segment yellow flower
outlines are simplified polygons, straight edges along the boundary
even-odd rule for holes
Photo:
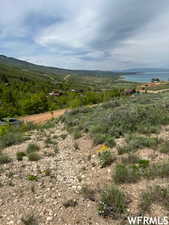
[[[101,146],[95,151],[100,152],[107,151],[109,148],[107,145],[103,145]]]

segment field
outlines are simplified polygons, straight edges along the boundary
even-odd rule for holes
[[[0,146],[1,150],[0,159],[0,169],[1,173],[0,180],[0,198],[3,203],[0,209],[0,215],[4,215],[0,219],[2,225],[6,225],[8,220],[15,225],[19,221],[23,224],[59,224],[73,224],[125,225],[129,224],[127,217],[131,216],[144,215],[153,217],[158,216],[162,217],[168,215],[169,188],[168,184],[169,174],[169,150],[168,146],[169,134],[169,107],[168,102],[169,92],[149,94],[141,93],[137,95],[113,97],[111,100],[91,107],[87,106],[76,108],[66,113],[59,118],[53,119],[42,125],[27,124],[19,128],[5,127],[0,129]],[[15,202],[15,209],[10,206]]]

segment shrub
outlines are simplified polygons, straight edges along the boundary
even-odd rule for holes
[[[147,168],[149,165],[149,160],[145,160],[142,159],[138,160],[139,167],[143,168]]]
[[[110,147],[112,147],[116,146],[116,143],[114,137],[110,136],[107,136],[105,139],[105,144]]]
[[[111,165],[111,164],[115,159],[114,157],[113,159],[112,153],[109,151],[105,151],[101,153],[99,153],[99,157],[100,163],[102,168],[107,166]]]
[[[142,149],[140,148],[149,147],[153,147],[157,146],[160,141],[158,138],[151,138],[140,136],[132,136],[134,135],[130,136],[129,137],[127,140],[128,144],[130,145],[133,150]]]
[[[114,186],[110,186],[101,193],[101,198],[98,207],[98,211],[99,215],[103,216],[104,217],[113,217],[111,218],[116,219],[120,217],[121,217],[121,215],[125,213],[127,208],[126,199],[124,193],[116,187]]]
[[[122,164],[120,164],[116,166],[114,177],[114,181],[117,183],[133,183],[137,182],[140,178],[141,176],[139,168],[135,165],[129,166],[128,167]]]
[[[22,161],[24,156],[26,156],[25,152],[17,152],[16,155],[16,157],[18,161]]]
[[[79,130],[75,130],[73,133],[74,139],[77,139],[81,137],[81,132]]]
[[[139,157],[133,154],[130,154],[126,157],[121,159],[123,164],[134,164],[138,163],[139,159],[140,161]]]
[[[11,162],[12,160],[8,155],[4,154],[0,154],[0,164],[6,164]]]
[[[18,132],[16,132],[16,133],[11,131],[5,134],[6,135],[1,136],[0,141],[0,149],[2,149],[10,146],[13,145],[19,144],[25,140],[22,133]]]
[[[93,136],[94,140],[94,144],[96,144],[94,145],[103,144],[105,140],[105,134],[97,134]]]
[[[157,203],[163,205],[168,211],[169,209],[169,203],[168,205],[169,199],[169,187],[161,187],[158,185],[153,186],[155,187],[149,187],[149,190],[141,194],[141,200],[140,207],[143,213],[144,213],[150,210],[150,208],[153,203]]]
[[[159,164],[154,164],[152,165],[144,171],[144,176],[148,178],[164,177],[169,177],[169,162],[165,162],[167,163]]]
[[[40,149],[38,145],[33,143],[30,143],[27,147],[26,151],[28,155],[29,154],[37,151],[39,151],[39,149]]]
[[[168,141],[164,143],[160,146],[160,152],[163,153],[169,154],[169,141]]]
[[[28,175],[27,178],[29,181],[38,181],[38,177],[34,175]]]
[[[28,155],[28,159],[31,161],[37,161],[41,159],[40,155],[38,153],[34,152],[33,152],[29,154]]]

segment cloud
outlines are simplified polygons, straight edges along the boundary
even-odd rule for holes
[[[169,4],[168,0],[159,1],[159,0],[140,1],[132,0],[104,0],[81,1],[77,0],[50,0],[46,1],[42,0],[31,0],[27,1],[17,0],[1,0],[1,7],[3,9],[0,15],[0,50],[3,54],[10,55],[41,64],[64,67],[74,69],[118,69],[139,66],[148,66],[146,67],[160,66],[169,67],[168,63],[169,51],[169,30],[167,22],[169,19]]]

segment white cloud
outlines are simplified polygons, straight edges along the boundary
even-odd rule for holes
[[[169,30],[168,26],[169,14],[169,4],[168,0],[159,1],[159,0],[140,1],[132,0],[104,0],[83,1],[75,0],[47,0],[31,0],[27,1],[17,0],[1,0],[1,9],[3,9],[0,15],[0,45],[3,45],[3,53],[6,51],[7,56],[11,52],[16,52],[14,56],[28,59],[33,62],[48,65],[78,69],[82,68],[89,69],[113,69],[139,66],[164,66],[169,67],[168,63],[169,53]],[[44,20],[40,20],[41,16],[47,20],[53,18],[52,22],[43,24]],[[32,21],[31,15],[37,16],[39,20]],[[34,27],[33,32],[29,30],[32,25]]]

